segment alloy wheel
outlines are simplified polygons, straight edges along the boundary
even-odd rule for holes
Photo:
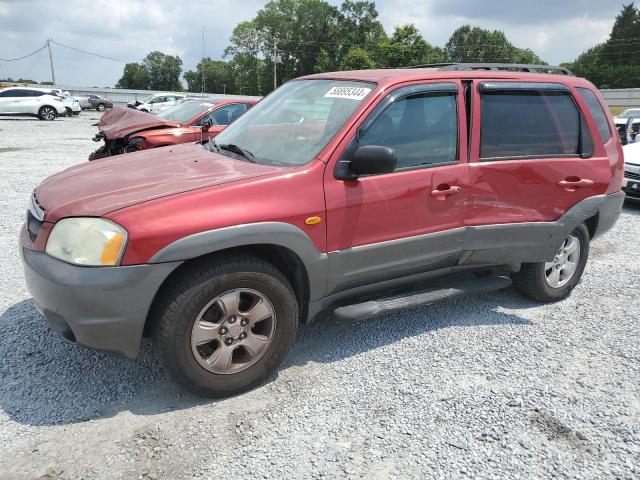
[[[256,290],[245,288],[238,288],[223,293],[212,300],[201,310],[192,327],[191,346],[194,357],[201,366],[212,373],[221,374],[231,374],[245,370],[257,362],[267,351],[273,339],[276,328],[276,316],[273,306],[266,296]]]
[[[565,285],[570,281],[577,269],[580,258],[581,251],[579,237],[570,234],[564,241],[562,245],[556,254],[553,261],[545,263],[545,278],[548,285],[554,288],[559,288]]]
[[[53,108],[49,107],[43,107],[42,112],[42,117],[46,120],[52,120],[56,117],[56,113]]]

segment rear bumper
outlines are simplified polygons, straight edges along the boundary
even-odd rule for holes
[[[620,216],[625,197],[625,191],[619,191],[605,196],[599,207],[598,221],[593,239],[596,238],[612,228],[615,224]]]
[[[71,265],[56,259],[43,252],[35,251],[20,247],[27,285],[37,309],[46,319],[49,326],[68,340],[81,345],[133,359],[138,355],[145,322],[156,292],[168,276],[181,262],[174,262],[162,264],[96,268]]]

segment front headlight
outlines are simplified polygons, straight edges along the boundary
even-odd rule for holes
[[[113,222],[98,218],[65,218],[56,223],[47,241],[46,252],[50,255],[63,261],[74,264],[88,266],[114,266],[118,264],[125,249],[127,238],[126,230]]]

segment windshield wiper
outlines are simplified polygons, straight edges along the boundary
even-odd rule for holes
[[[235,144],[222,144],[218,145],[214,140],[213,145],[219,149],[230,151],[245,158],[247,160],[252,163],[256,163],[255,156],[253,153]]]

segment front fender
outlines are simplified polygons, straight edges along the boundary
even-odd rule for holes
[[[254,245],[275,245],[289,249],[299,257],[307,270],[311,301],[321,298],[325,295],[328,263],[326,254],[319,251],[305,232],[293,225],[281,222],[261,222],[257,223],[240,225],[201,232],[181,238],[164,247],[151,257],[148,263],[162,263],[178,261],[184,261],[231,248]]]

